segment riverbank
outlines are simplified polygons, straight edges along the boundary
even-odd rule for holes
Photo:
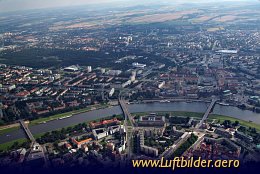
[[[221,123],[226,120],[229,120],[233,122],[238,121],[239,121],[240,125],[247,127],[255,128],[258,131],[260,131],[260,124],[257,124],[252,122],[246,121],[228,116],[215,114],[210,114],[208,120],[212,120],[214,119]],[[200,112],[196,112],[178,111],[151,111],[155,113],[166,114],[168,114],[174,116],[184,116],[196,118],[201,119],[204,113]],[[14,140],[1,144],[0,145],[0,150],[5,150],[9,148],[16,142],[18,142],[20,145],[28,140],[24,138],[21,139]],[[109,116],[102,118],[92,119],[88,121],[82,122],[80,123],[87,123],[87,124],[91,121],[98,121],[102,119],[110,118],[113,116]],[[132,114],[134,116],[138,116],[150,114],[151,112],[137,112]],[[47,132],[50,132],[48,131],[38,134],[34,134],[35,138],[38,138],[42,136]],[[69,127],[73,127],[77,125],[78,124],[74,124],[64,127],[65,129]],[[54,129],[57,131],[61,130],[63,128],[57,128],[59,129]],[[122,116],[117,114],[116,116]]]
[[[163,99],[146,99],[139,101],[133,101],[128,103],[131,104],[147,104],[156,103],[160,103],[183,102],[190,103],[197,102],[210,103],[211,101],[211,99],[197,99],[179,98],[165,98]],[[256,111],[255,106],[247,104],[245,107],[241,107],[241,105],[234,103],[230,103],[222,102],[218,101],[217,104],[223,106],[230,106],[235,107],[239,109],[255,112],[253,113],[260,113]]]
[[[63,119],[56,119],[52,121],[46,122],[45,124],[41,124],[29,125],[29,128],[34,136],[41,133],[48,132],[73,125],[97,119],[104,118],[109,116],[122,114],[122,109],[118,106],[111,106],[104,109],[99,109],[81,113],[80,114],[76,114],[71,117]],[[146,112],[146,113],[162,111],[163,112],[174,112],[180,115],[185,116],[188,112],[188,116],[193,117],[197,117],[201,118],[207,108],[209,104],[204,102],[172,102],[168,103],[161,103],[139,104],[128,104],[127,106],[130,113],[135,113]],[[235,119],[244,120],[243,124],[247,126],[257,127],[258,123],[260,126],[260,114],[252,113],[254,112],[239,109],[235,107],[229,106],[223,106],[216,104],[212,114],[227,116],[230,120],[233,116]],[[7,133],[9,134],[4,134],[0,135],[0,143],[4,143],[8,142],[25,137],[23,130],[19,129]],[[214,119],[210,117],[210,121]]]
[[[14,130],[20,129],[19,128],[20,124],[19,123],[15,123],[13,124],[2,126],[0,128],[0,135],[10,132]]]
[[[43,124],[47,122],[59,119],[62,119],[71,117],[75,115],[87,112],[93,110],[103,109],[109,107],[109,105],[105,104],[101,104],[103,105],[96,105],[90,106],[86,108],[81,109],[68,112],[54,115],[53,116],[45,117],[30,121],[29,125],[31,126],[39,124]]]
[[[226,120],[229,120],[233,122],[238,121],[239,121],[240,125],[242,126],[254,128],[258,131],[260,131],[260,124],[257,124],[252,122],[246,121],[239,119],[228,116],[221,115],[215,114],[210,114],[208,118],[208,120],[212,120],[214,119],[221,123]],[[176,111],[164,112],[166,111],[157,111],[153,113],[166,114],[168,114],[172,116],[183,116],[197,118],[202,118],[204,114],[205,113],[194,112]],[[132,115],[137,116],[135,115],[140,116],[149,114],[151,112],[138,112],[140,113],[135,113]]]
[[[21,146],[23,143],[28,142],[29,142],[29,140],[25,138],[20,138],[22,139],[19,139],[11,141],[1,144],[0,145],[0,151],[5,151],[10,150],[11,147],[16,143],[17,146]],[[97,122],[102,120],[103,119],[112,119],[110,118],[115,117],[119,119],[120,120],[124,120],[123,115],[113,115],[115,116],[110,116],[105,118],[101,118],[85,122],[82,123],[90,124],[89,123],[94,121]],[[75,127],[79,124],[76,124],[72,125],[65,127],[54,130],[52,131],[61,131],[62,129],[66,129]],[[35,140],[36,139],[40,138],[46,134],[48,132],[43,132],[45,133],[42,133],[34,135]]]
[[[260,131],[260,124],[257,124],[249,121],[245,121],[240,119],[238,119],[228,116],[219,115],[215,114],[212,114],[208,117],[210,118],[218,120],[221,122],[226,121],[224,120],[229,120],[233,122],[238,121],[239,121],[240,125],[247,127],[255,128],[258,131]]]
[[[21,127],[18,127],[21,125],[18,125],[14,127],[11,127],[3,129],[0,130],[0,135],[7,134],[9,132],[11,132],[15,130],[17,130]]]
[[[68,112],[54,115],[53,116],[38,118],[40,119],[33,120],[29,122],[29,126],[31,126],[39,124],[44,124],[50,121],[56,120],[59,119],[63,119],[71,117],[75,115],[91,111],[93,110],[104,109],[110,106],[106,104],[101,104],[103,105],[93,105],[86,108],[81,109]],[[20,128],[20,124],[19,123],[15,123],[13,124],[2,126],[0,128],[0,135],[6,134],[15,130],[18,130]]]
[[[260,131],[260,124],[257,124],[252,122],[246,121],[228,116],[215,114],[210,114],[208,120],[210,120],[210,121],[214,119],[218,122],[221,123],[226,120],[229,120],[233,122],[238,121],[239,121],[240,125],[247,127],[255,128],[258,131]],[[197,118],[199,119],[203,117],[204,113],[199,112],[195,112],[177,111],[152,111],[155,113],[164,114],[162,115],[168,114],[172,116],[183,116]],[[16,141],[19,144],[21,144],[28,141],[26,138],[22,138],[20,139],[14,140],[1,144],[0,145],[0,150],[5,150],[9,149]],[[92,121],[100,121],[101,119],[105,119],[113,117],[111,116],[110,116],[102,118],[94,119],[81,123],[85,123],[87,124]],[[140,116],[148,114],[152,112],[137,112],[132,114],[134,116]],[[42,133],[33,135],[36,139],[39,138],[45,134],[46,132]],[[64,129],[67,129],[69,127],[73,127],[77,125],[78,124],[74,124],[69,126],[64,127]],[[55,129],[55,131],[59,131],[63,128],[57,128],[59,129]],[[116,115],[116,117],[122,116],[123,115]],[[9,130],[13,129],[16,130],[14,128],[10,128]]]
[[[19,139],[8,142],[1,144],[0,145],[0,151],[4,151],[8,149],[14,145],[14,143],[17,143],[17,145],[23,145],[21,144],[25,143],[29,141],[25,138],[20,138],[22,139]]]

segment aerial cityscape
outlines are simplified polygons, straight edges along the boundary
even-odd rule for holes
[[[230,160],[229,167],[248,166],[260,163],[260,1],[211,1],[204,3],[184,1],[168,2],[149,1],[128,3],[122,0],[122,3],[105,1],[100,5],[93,3],[87,5],[18,10],[0,12],[0,169],[26,171],[33,169],[51,169],[92,168],[96,170],[125,168],[132,165],[132,160],[143,160],[174,159],[179,156],[181,159]]]

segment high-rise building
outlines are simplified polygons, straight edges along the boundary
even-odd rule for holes
[[[92,72],[92,67],[91,66],[87,66],[87,71],[88,73]]]
[[[130,79],[133,83],[136,79],[136,71],[133,71],[131,76]]]

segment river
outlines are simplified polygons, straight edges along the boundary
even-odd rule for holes
[[[54,130],[84,122],[89,121],[100,118],[111,116],[114,114],[123,114],[119,106],[115,106],[109,108],[101,109],[79,114],[66,119],[58,120],[51,121],[44,124],[41,124],[28,127],[34,135]],[[168,111],[177,111],[200,112],[205,112],[209,103],[199,102],[185,103],[187,102],[173,102],[169,103],[154,103],[138,104],[134,104],[128,105],[129,110],[131,113],[142,112]],[[213,111],[214,114],[224,115],[236,118],[247,121],[252,121],[252,122],[260,124],[260,113],[255,113],[251,111],[246,110],[242,110],[236,107],[230,106],[223,106],[216,104]],[[0,135],[0,143],[3,143],[21,138],[25,138],[25,135],[22,129],[18,129],[7,134],[9,135],[4,134]]]

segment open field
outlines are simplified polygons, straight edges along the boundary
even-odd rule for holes
[[[211,22],[230,22],[235,21],[240,19],[247,20],[253,20],[260,16],[258,11],[238,10],[230,12],[216,12],[215,10],[206,12],[205,9],[195,9],[187,10],[187,9],[179,11],[172,11],[177,9],[176,8],[170,7],[163,7],[162,9],[154,10],[149,9],[124,11],[111,11],[110,13],[93,15],[93,17],[82,17],[81,19],[77,20],[62,21],[56,22],[49,26],[49,31],[56,31],[68,29],[69,30],[77,29],[81,28],[88,29],[102,28],[103,25],[114,25],[126,23],[151,23],[171,21],[190,18],[192,22],[196,23]],[[194,16],[187,16],[192,15]]]
[[[139,23],[145,23],[162,22],[169,21],[178,19],[184,17],[186,15],[194,14],[199,12],[199,10],[190,10],[188,11],[183,11],[168,13],[156,14],[140,16],[141,17],[135,17],[130,20],[130,22]]]
[[[225,29],[222,27],[215,27],[213,28],[208,28],[207,31],[212,32],[223,30]]]
[[[79,22],[81,23],[76,23],[65,27],[65,29],[69,29],[80,28],[87,28],[95,26],[95,25],[92,24],[87,22]]]
[[[193,22],[198,23],[207,21],[215,17],[213,16],[201,16],[199,17],[194,19]]]
[[[145,10],[142,10],[138,11],[131,11],[123,12],[111,13],[113,14],[107,16],[111,17],[109,16],[113,17],[112,16],[115,18],[124,17],[129,17],[135,15],[145,15],[146,13],[146,11]]]
[[[222,22],[234,21],[234,20],[238,19],[238,17],[234,15],[227,15],[219,17],[218,17],[213,20],[213,21]]]
[[[83,28],[87,29],[97,27],[97,25],[95,24],[90,23],[86,22],[82,22],[80,23],[76,23],[69,25],[56,25],[49,28],[49,30],[54,31],[56,31],[66,29],[70,29]]]

